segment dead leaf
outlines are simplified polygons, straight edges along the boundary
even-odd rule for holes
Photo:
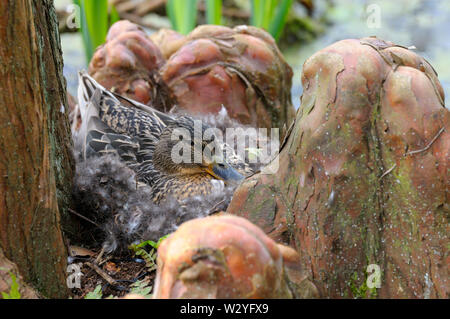
[[[88,249],[82,247],[76,246],[70,246],[69,248],[69,252],[70,256],[74,257],[76,256],[80,257],[85,256],[91,256],[91,257],[95,256],[95,253],[92,251]]]

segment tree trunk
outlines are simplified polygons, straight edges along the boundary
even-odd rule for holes
[[[66,252],[60,226],[60,218],[66,218],[66,210],[69,205],[73,168],[70,133],[67,115],[68,111],[62,67],[63,66],[56,14],[51,0],[5,0],[0,2],[0,104],[3,108],[0,115],[0,245],[7,258],[16,263],[25,280],[33,285],[46,297],[66,297],[68,292],[65,284]]]

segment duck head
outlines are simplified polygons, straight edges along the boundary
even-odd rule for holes
[[[244,179],[244,176],[241,174],[226,161],[222,146],[215,133],[214,129],[207,126],[201,123],[194,123],[194,120],[188,117],[182,117],[175,122],[170,124],[163,130],[160,140],[156,145],[153,157],[154,167],[168,174],[175,175],[179,174],[184,175],[207,173],[213,178],[232,184],[237,183]]]

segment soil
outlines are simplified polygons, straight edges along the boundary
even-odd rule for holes
[[[84,299],[88,293],[93,291],[100,284],[102,288],[102,298],[109,298],[113,297],[120,298],[130,292],[132,284],[138,281],[143,281],[148,282],[148,286],[153,286],[156,273],[155,269],[149,272],[144,260],[130,256],[120,257],[110,257],[102,258],[97,264],[96,261],[99,251],[93,257],[75,257],[74,263],[81,264],[81,271],[83,274],[81,278],[81,289],[73,288],[71,291],[71,297],[74,299]],[[95,270],[87,264],[97,265],[101,270],[115,281],[117,285],[112,285]]]

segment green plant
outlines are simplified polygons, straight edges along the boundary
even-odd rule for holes
[[[251,25],[258,27],[263,28],[269,32],[277,41],[281,34],[287,19],[288,14],[294,0],[283,0],[279,1],[275,0],[252,0],[251,13]]]
[[[265,29],[277,40],[278,40],[285,25],[288,14],[294,0],[251,0],[251,25]],[[197,0],[168,0],[166,6],[167,14],[172,24],[172,28],[182,34],[187,34],[195,28],[197,17]],[[208,24],[222,25],[222,0],[205,0],[206,6],[206,19]]]
[[[166,235],[162,237],[156,242],[150,240],[144,241],[138,244],[132,244],[129,248],[134,252],[136,256],[141,256],[144,260],[149,271],[156,270],[157,267],[156,262],[157,250],[159,246],[164,239],[168,237],[168,235]],[[150,246],[151,247],[149,251],[146,250],[146,246]]]
[[[90,292],[85,295],[84,299],[101,299],[102,297],[102,286],[98,284],[94,290],[95,291]]]
[[[130,293],[140,295],[147,298],[151,297],[151,294],[152,286],[149,286],[147,281],[142,280],[138,280],[130,286]]]
[[[206,0],[206,13],[207,23],[210,24],[221,25],[222,23],[222,0]]]
[[[81,28],[80,30],[82,35],[87,61],[90,61],[96,48],[105,42],[106,37],[109,27],[120,19],[115,7],[108,4],[108,0],[73,0],[74,4],[80,8],[80,18]]]
[[[9,272],[9,274],[12,280],[12,282],[9,294],[4,292],[1,292],[3,300],[4,299],[20,299],[21,297],[21,295],[19,291],[19,287],[17,283],[17,279],[15,275],[11,272]]]
[[[168,0],[166,4],[166,10],[172,25],[173,29],[182,34],[187,34],[195,28],[197,19],[197,0]]]

